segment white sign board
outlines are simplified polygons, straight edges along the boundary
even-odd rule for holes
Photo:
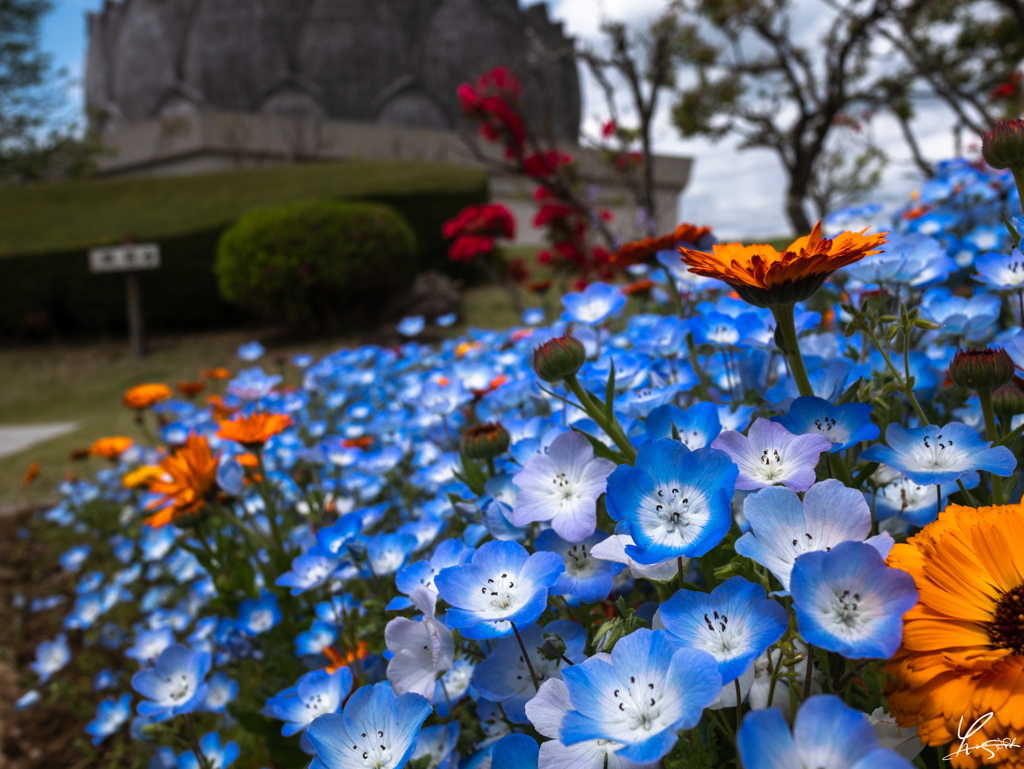
[[[157,269],[160,265],[160,249],[159,244],[152,243],[99,248],[92,249],[89,253],[90,270],[95,273],[114,272],[123,272],[140,270]]]

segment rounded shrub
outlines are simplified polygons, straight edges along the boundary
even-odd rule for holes
[[[401,216],[388,206],[361,202],[309,201],[256,209],[244,215],[221,236],[214,265],[222,297],[273,321],[282,322],[297,331],[316,331],[366,323],[393,292],[407,285],[415,274],[417,249],[415,233]]]

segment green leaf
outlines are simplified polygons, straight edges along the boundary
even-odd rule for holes
[[[605,391],[605,398],[604,411],[606,419],[610,424],[614,417],[613,405],[615,390],[615,378],[616,380],[614,360],[612,361]]]
[[[610,448],[595,437],[571,425],[572,430],[584,436],[591,444],[593,448],[595,456],[613,461],[617,464],[623,464],[627,463],[626,458],[620,453]]]
[[[460,457],[463,470],[462,474],[455,473],[456,477],[465,482],[476,495],[481,496],[485,493],[485,485],[487,478],[482,468],[462,452],[460,452]]]
[[[861,384],[863,377],[860,377],[844,391],[837,402],[837,405],[841,405],[855,400]]]
[[[1004,212],[1002,215],[1005,225],[1013,241],[1015,247],[1019,247],[1021,240],[1021,234],[1016,230],[1011,222]]]

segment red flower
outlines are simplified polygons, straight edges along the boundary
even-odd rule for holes
[[[500,204],[472,205],[464,209],[455,217],[444,223],[443,230],[444,237],[454,240],[448,251],[449,258],[455,261],[471,262],[479,256],[486,255],[493,251],[496,238],[514,239],[515,233],[515,221],[510,211]]]
[[[505,67],[497,67],[481,76],[476,88],[468,84],[461,85],[458,90],[463,117],[479,122],[480,136],[491,142],[502,141],[505,145],[505,156],[510,159],[520,157],[525,146],[526,134],[521,106],[522,86],[514,74]]]

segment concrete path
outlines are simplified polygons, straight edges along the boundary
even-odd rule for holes
[[[35,445],[74,431],[77,427],[77,423],[73,422],[47,424],[0,427],[0,457],[16,454]]]

